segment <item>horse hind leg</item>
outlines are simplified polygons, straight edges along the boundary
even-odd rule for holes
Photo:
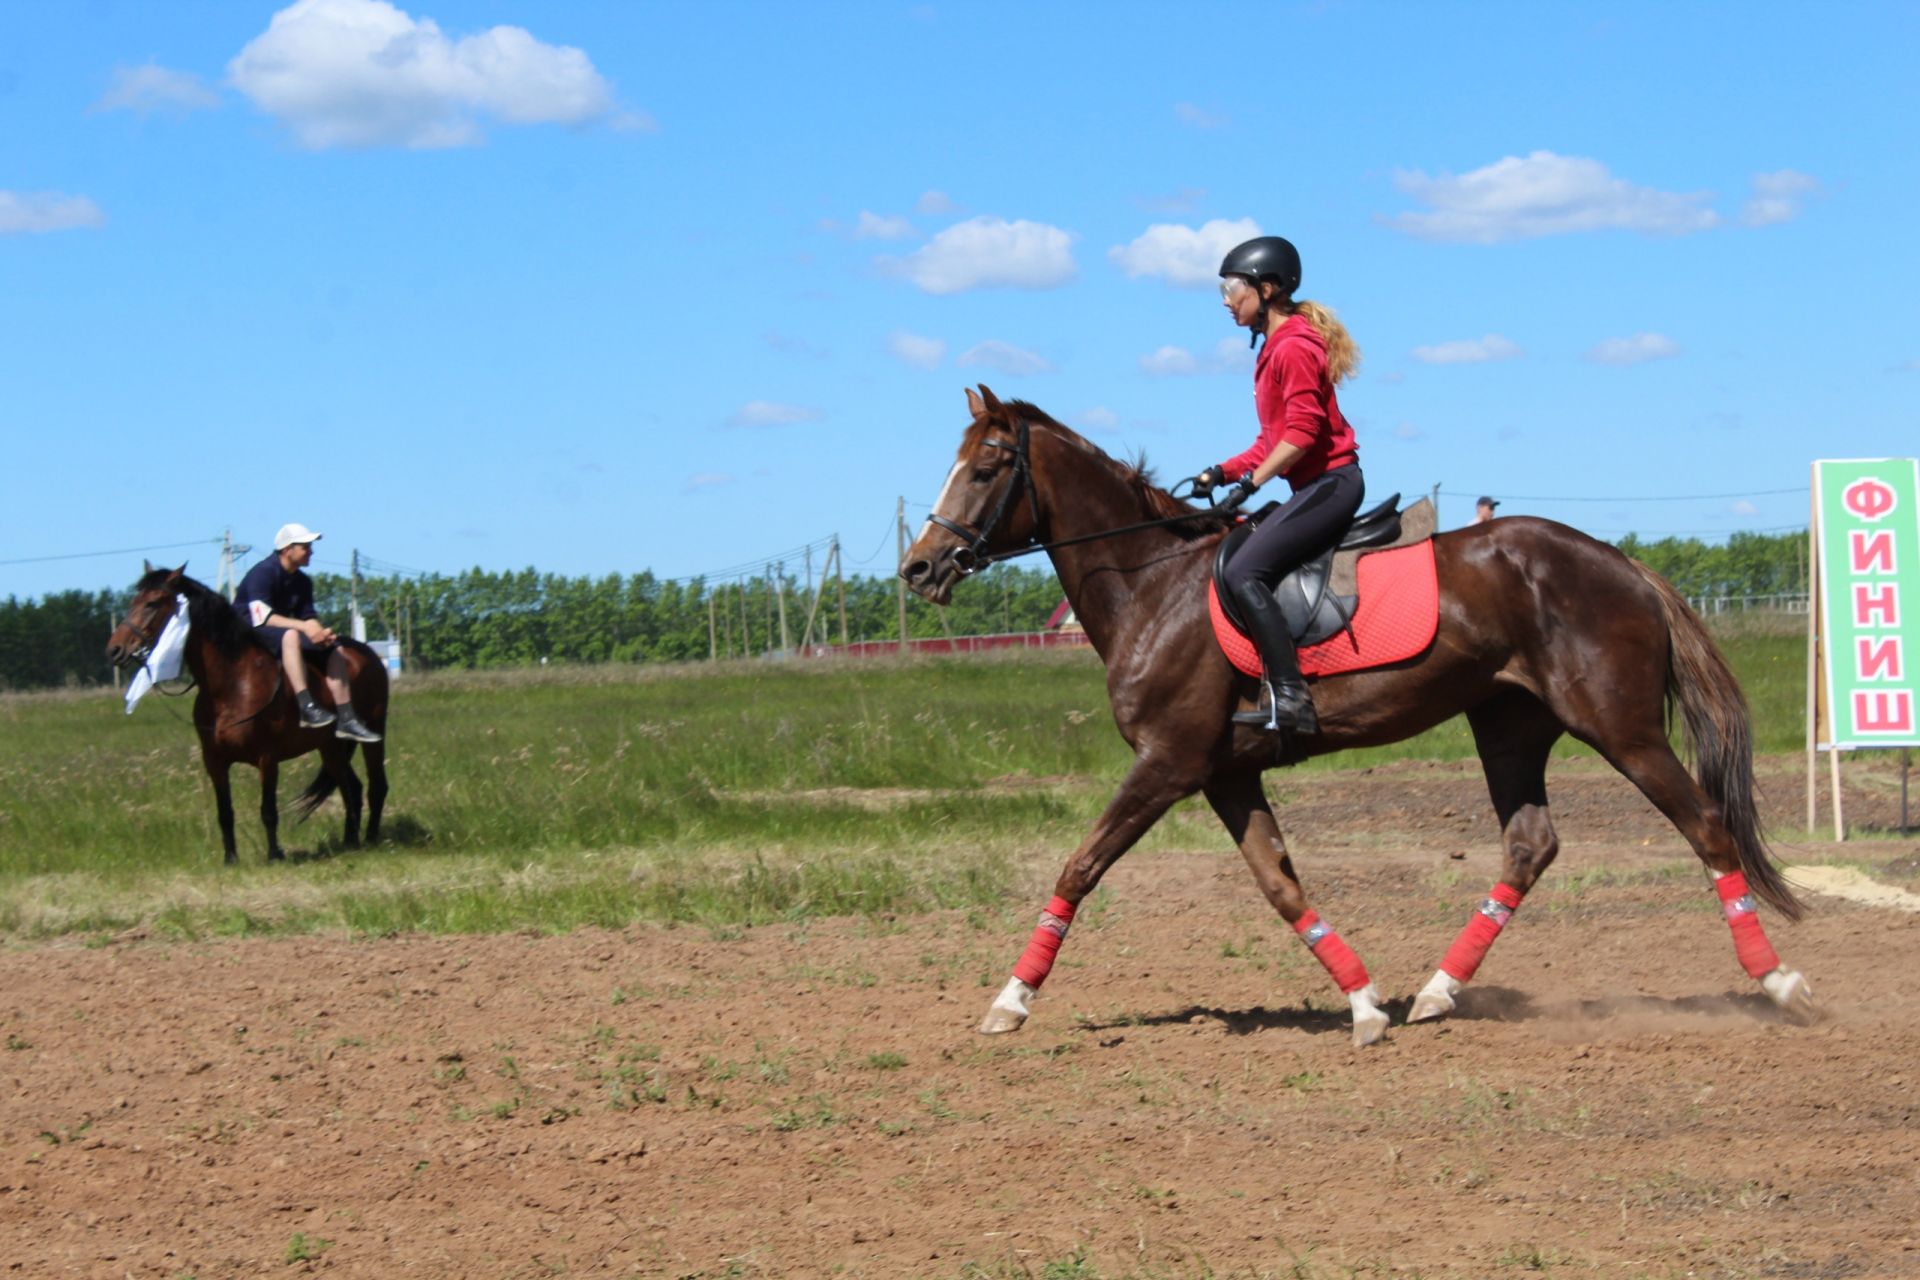
[[[353,743],[347,740],[335,739],[342,749],[335,751],[330,750],[325,757],[325,764],[340,789],[345,815],[343,842],[346,849],[358,848],[360,843],[360,826],[363,792],[361,781],[352,767]]]
[[[1683,834],[1712,877],[1717,898],[1730,927],[1738,961],[1775,1005],[1799,1021],[1815,1021],[1821,1014],[1805,976],[1783,964],[1766,936],[1742,869],[1737,845],[1717,806],[1679,760],[1664,737],[1643,740],[1604,754]]]
[[[1257,774],[1217,778],[1205,788],[1208,800],[1238,846],[1263,894],[1293,929],[1349,999],[1354,1046],[1363,1047],[1382,1039],[1391,1019],[1379,1006],[1379,995],[1359,957],[1308,904]]]
[[[231,762],[224,760],[206,762],[206,766],[215,792],[217,818],[222,838],[224,863],[230,867],[238,862],[235,832],[235,813],[232,800],[231,777]]]
[[[1503,872],[1413,1002],[1407,1021],[1417,1022],[1442,1016],[1455,1010],[1457,998],[1528,891],[1558,854],[1559,842],[1550,819],[1545,787],[1545,771],[1551,747],[1564,731],[1557,719],[1533,696],[1516,690],[1468,712],[1492,802],[1501,826],[1504,860]]]
[[[388,793],[388,782],[384,762],[386,743],[381,742],[363,744],[363,758],[368,772],[367,791],[367,821],[365,839],[368,845],[377,844],[385,800]]]

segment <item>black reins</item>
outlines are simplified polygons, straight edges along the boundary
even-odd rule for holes
[[[1017,497],[1017,491],[1024,489],[1037,533],[1040,520],[1028,454],[1030,436],[1029,423],[1022,418],[1017,425],[1017,444],[991,438],[981,441],[986,446],[1012,451],[1014,458],[1014,475],[982,528],[977,529],[933,511],[929,516],[929,522],[966,540],[967,545],[955,552],[954,559],[963,575],[970,575],[993,564],[1044,551],[1185,523],[1197,519],[1219,517],[1216,509],[1205,509],[1043,543],[1032,537],[1024,546],[997,553],[986,552],[986,544]]]

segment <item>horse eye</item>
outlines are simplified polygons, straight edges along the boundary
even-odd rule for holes
[[[996,472],[991,468],[978,468],[973,473],[972,479],[976,482],[985,482],[991,480]]]

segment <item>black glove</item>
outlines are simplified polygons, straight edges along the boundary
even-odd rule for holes
[[[1230,491],[1226,498],[1216,505],[1219,510],[1230,512],[1237,511],[1260,487],[1254,480],[1252,474],[1248,472]]]
[[[1193,476],[1187,477],[1175,482],[1169,491],[1177,499],[1192,501],[1203,497],[1211,504],[1214,491],[1220,482],[1218,471],[1211,467]],[[1178,492],[1182,486],[1190,486],[1185,494]]]

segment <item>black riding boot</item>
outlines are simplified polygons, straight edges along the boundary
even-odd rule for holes
[[[1307,685],[1299,669],[1296,649],[1280,607],[1268,589],[1256,582],[1240,583],[1236,600],[1249,634],[1261,656],[1266,676],[1267,703],[1263,709],[1233,714],[1234,722],[1305,735],[1318,734],[1317,717]]]

